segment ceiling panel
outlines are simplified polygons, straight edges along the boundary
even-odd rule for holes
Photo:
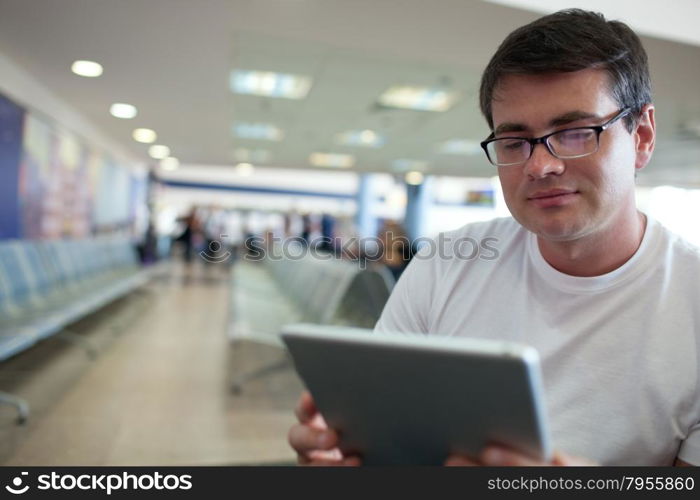
[[[133,127],[154,127],[160,138],[184,164],[233,165],[235,147],[261,148],[272,151],[271,167],[305,167],[310,153],[319,150],[356,154],[358,170],[391,171],[394,160],[405,158],[427,161],[431,173],[472,176],[496,173],[482,155],[459,157],[438,153],[439,144],[449,139],[481,140],[489,133],[478,109],[477,92],[480,72],[503,37],[514,28],[538,17],[537,13],[473,0],[204,0],[195,2],[190,0],[0,0],[0,52],[13,60],[139,160],[146,160],[147,147],[130,140]],[[645,37],[655,89],[660,146],[651,166],[639,176],[640,182],[698,183],[700,137],[687,132],[689,123],[700,122],[700,97],[696,89],[700,76],[700,47]],[[315,82],[306,100],[296,101],[235,95],[229,91],[229,72],[235,68],[279,71],[313,76]],[[387,87],[398,84],[444,85],[460,90],[461,100],[447,113],[436,113],[381,109],[375,100]],[[279,143],[238,139],[231,134],[232,124],[237,121],[272,122],[285,129],[285,140]],[[335,134],[352,129],[371,129],[386,136],[386,145],[378,150],[336,145]],[[105,74],[96,80],[77,77],[69,72],[71,61],[81,58],[98,60],[105,66]],[[139,108],[139,117],[130,121],[116,119],[107,114],[111,102],[130,102]]]

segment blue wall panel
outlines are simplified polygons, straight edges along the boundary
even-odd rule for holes
[[[24,115],[24,110],[0,94],[0,239],[21,237],[19,193],[19,177]]]

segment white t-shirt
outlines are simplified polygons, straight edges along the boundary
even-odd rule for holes
[[[575,277],[558,272],[543,259],[535,236],[510,217],[466,226],[456,231],[446,233],[418,253],[397,284],[377,324],[376,331],[422,332],[433,335],[489,338],[518,341],[534,346],[540,352],[548,412],[555,448],[566,453],[592,459],[604,465],[672,465],[676,457],[700,466],[700,251],[650,218],[640,248],[628,262],[612,272],[598,277]]]

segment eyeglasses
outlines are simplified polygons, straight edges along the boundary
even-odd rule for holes
[[[493,132],[488,139],[480,143],[486,154],[489,161],[496,166],[511,166],[524,164],[532,155],[534,148],[537,144],[544,144],[550,154],[561,159],[570,159],[588,156],[598,151],[600,134],[621,118],[625,117],[631,112],[631,108],[625,108],[607,122],[598,126],[582,127],[560,130],[538,138],[509,137],[493,138]]]

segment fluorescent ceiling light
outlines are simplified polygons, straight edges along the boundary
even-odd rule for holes
[[[351,168],[355,163],[355,156],[346,154],[324,153],[316,152],[310,155],[309,159],[309,163],[314,166],[321,167],[344,168]]]
[[[138,142],[147,144],[155,142],[157,138],[157,134],[153,130],[145,128],[138,128],[133,131],[132,135],[134,140]]]
[[[386,142],[384,137],[371,130],[351,130],[336,135],[336,143],[343,145],[376,148],[381,148]]]
[[[379,96],[378,103],[385,107],[425,111],[443,112],[449,110],[455,102],[459,96],[457,92],[439,88],[433,88],[413,86],[392,86]]]
[[[253,174],[254,172],[254,166],[251,164],[246,162],[242,162],[242,163],[237,164],[235,168],[237,174],[241,176],[249,176]]]
[[[293,99],[302,99],[306,97],[312,85],[312,79],[306,76],[271,72],[244,70],[233,70],[230,75],[230,89],[235,93],[267,97]]]
[[[260,149],[236,148],[234,151],[234,158],[239,162],[248,162],[260,164],[269,163],[272,157],[271,151]]]
[[[168,157],[161,160],[160,164],[160,168],[164,170],[169,171],[178,170],[180,163],[178,159],[174,157]]]
[[[428,164],[426,161],[417,160],[409,159],[397,159],[392,162],[392,167],[393,171],[398,172],[419,171],[423,171],[427,170]]]
[[[439,149],[439,153],[443,154],[460,155],[471,155],[480,154],[482,151],[480,143],[472,140],[458,139],[454,139],[444,142]]]
[[[257,123],[239,123],[235,125],[233,130],[235,135],[240,138],[247,139],[261,140],[278,141],[282,140],[284,136],[284,132],[279,128],[271,124]]]
[[[417,171],[412,171],[405,174],[405,182],[410,185],[418,185],[422,183],[424,179],[424,177],[422,173]]]
[[[148,152],[151,157],[155,159],[164,159],[170,156],[170,148],[164,145],[153,145],[149,148]]]
[[[71,69],[74,73],[80,76],[87,77],[99,77],[103,72],[103,67],[98,63],[93,61],[81,60],[77,60],[72,63]]]
[[[116,118],[127,119],[131,119],[135,117],[138,113],[137,108],[132,105],[124,103],[113,103],[110,108],[110,114]]]

